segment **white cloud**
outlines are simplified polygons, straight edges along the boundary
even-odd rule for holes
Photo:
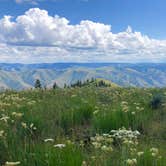
[[[32,8],[27,11],[24,15],[18,16],[15,20],[10,16],[4,16],[0,21],[0,51],[1,61],[10,61],[12,62],[17,61],[29,63],[34,62],[69,61],[98,61],[113,62],[117,61],[130,62],[143,62],[152,61],[157,62],[166,61],[166,40],[156,40],[143,35],[139,32],[133,32],[132,28],[128,27],[126,31],[118,33],[112,33],[110,25],[106,25],[101,23],[97,23],[87,20],[82,21],[76,25],[71,25],[69,21],[65,18],[57,16],[50,16],[47,11],[36,8]]]
[[[24,4],[24,3],[33,5],[37,5],[41,2],[47,1],[48,0],[13,0],[18,4]],[[50,0],[48,1],[54,2],[60,1],[62,0]],[[87,0],[83,0],[85,1]]]
[[[31,3],[29,4],[37,5],[38,4],[38,0],[15,0],[15,2],[19,4],[26,3]]]

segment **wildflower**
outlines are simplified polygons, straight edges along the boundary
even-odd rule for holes
[[[99,113],[99,110],[97,110],[92,113],[95,115]]]
[[[21,124],[23,128],[27,128],[27,124],[24,122],[21,123]]]
[[[131,148],[130,150],[132,154],[135,154],[136,150],[135,148]]]
[[[127,165],[132,166],[136,165],[137,164],[137,160],[135,159],[127,159],[126,161]]]
[[[111,138],[107,138],[106,142],[109,143],[113,143],[113,139]]]
[[[157,153],[159,152],[157,148],[152,148],[151,147],[150,152],[155,153],[159,154]]]
[[[91,156],[91,159],[94,160],[97,158],[95,156]]]
[[[23,116],[23,113],[19,113],[13,112],[12,115],[19,118]]]
[[[84,145],[84,141],[82,139],[80,142],[80,146],[83,147]]]
[[[54,142],[54,139],[50,138],[46,139],[45,138],[44,142]]]
[[[124,105],[128,104],[128,102],[124,101],[122,101],[121,104]]]
[[[95,142],[92,143],[95,148],[97,149],[101,147],[101,143]]]
[[[133,165],[133,163],[132,159],[127,159],[126,161],[127,165]]]
[[[71,98],[77,97],[77,95],[71,95]]]
[[[145,153],[143,152],[138,152],[137,154],[139,157],[143,155]]]
[[[54,146],[54,147],[62,149],[60,148],[63,148],[67,146],[64,144],[57,144],[55,145]]]
[[[140,103],[136,103],[135,101],[134,105],[138,105],[136,106],[140,105]]]
[[[17,113],[16,112],[12,112],[12,115],[16,115]]]
[[[30,125],[30,128],[33,128],[34,124],[32,122]]]
[[[137,143],[137,137],[141,134],[136,130],[137,131],[127,130],[124,128],[122,128],[118,130],[111,130],[112,137],[115,139],[117,139],[123,141],[123,143],[129,144],[127,143],[132,144],[133,144],[133,140],[136,145]]]
[[[0,133],[0,137],[3,137],[4,134],[4,130],[1,130]]]
[[[38,128],[35,127],[33,123],[31,123],[30,126],[31,129],[36,130]]]
[[[137,159],[132,159],[133,163],[136,164],[137,164]]]
[[[20,161],[14,162],[8,162],[8,160],[5,164],[5,166],[11,166],[20,165],[22,163]]]
[[[36,101],[31,101],[27,102],[27,105],[32,105],[36,103]]]
[[[158,155],[159,151],[157,148],[151,148],[150,151],[153,157],[156,157]]]
[[[145,109],[142,107],[141,106],[140,111],[143,111]]]
[[[123,113],[124,112],[128,112],[129,111],[128,104],[127,102],[123,101],[121,103]]]
[[[108,137],[110,135],[108,134],[103,134],[104,137]]]
[[[87,165],[86,161],[83,161],[82,164],[82,166],[87,166]]]
[[[96,140],[99,142],[104,141],[104,138],[103,137],[98,135],[97,137],[96,135]]]
[[[66,143],[68,144],[72,144],[74,143],[70,140],[67,140]]]
[[[129,110],[128,106],[124,105],[122,109],[124,112],[128,112]]]
[[[123,144],[128,145],[133,145],[134,143],[132,140],[124,139]]]
[[[112,147],[108,147],[105,145],[104,144],[101,148],[102,151],[108,152],[112,152]]]
[[[0,120],[1,121],[3,121],[7,123],[8,119],[9,119],[11,118],[7,116],[3,116]]]
[[[156,157],[157,154],[156,153],[152,153],[152,156],[155,157]]]

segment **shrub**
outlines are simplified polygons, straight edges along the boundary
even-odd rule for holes
[[[156,95],[155,94],[150,102],[150,105],[152,109],[158,109],[161,105],[163,100],[163,96],[159,94]]]

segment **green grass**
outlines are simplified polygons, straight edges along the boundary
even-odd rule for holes
[[[137,163],[132,165],[145,166],[165,166],[166,162],[166,115],[166,102],[165,97],[166,93],[166,89],[145,89],[131,88],[109,87],[97,87],[89,85],[81,88],[73,88],[49,90],[35,90],[18,92],[8,91],[0,94],[0,165],[5,165],[6,161],[13,162],[20,161],[20,166],[79,166],[83,165],[98,166],[127,166],[127,159],[136,159]],[[114,140],[111,144],[113,151],[109,152],[100,149],[96,149],[92,144],[91,138],[97,134],[110,133],[111,130],[117,130],[123,127],[133,130],[138,130],[141,134],[138,138],[138,145],[131,145],[126,147],[122,144],[117,144]],[[158,154],[154,157],[150,151],[153,147],[158,149]],[[155,101],[159,98],[154,96],[162,96],[161,102],[154,107]],[[57,144],[64,144],[66,147],[58,148],[53,146]],[[141,157],[138,157],[137,152],[145,152]],[[43,141],[50,138],[54,140],[51,142]],[[136,149],[131,153],[133,148]]]

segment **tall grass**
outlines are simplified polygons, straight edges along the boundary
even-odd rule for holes
[[[166,89],[146,89],[110,87],[101,87],[88,86],[80,88],[59,89],[51,90],[37,90],[17,92],[9,91],[0,94],[0,165],[4,165],[8,161],[20,161],[22,166],[79,166],[83,165],[122,166],[127,166],[126,159],[136,159],[139,166],[163,166],[166,162],[165,156],[166,156],[165,137],[166,139],[165,130],[166,115],[165,108],[165,97],[159,107],[151,107],[152,102],[156,94],[165,95]],[[141,134],[138,140],[139,145],[135,147],[136,151],[132,155],[130,151],[133,147],[126,147],[123,145],[117,146],[114,141],[112,144],[112,152],[102,151],[93,147],[91,138],[97,134],[110,133],[111,130],[117,130],[122,127],[133,130],[138,130]],[[158,148],[159,152],[155,158],[149,150],[153,147]],[[57,144],[64,144],[66,147],[58,148],[53,146]],[[139,151],[145,152],[141,157],[136,156]],[[50,138],[54,141],[49,142],[43,141]]]

